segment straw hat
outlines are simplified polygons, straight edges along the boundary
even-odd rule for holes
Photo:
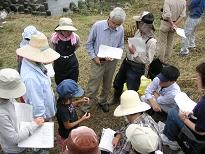
[[[99,151],[98,144],[99,144],[98,139],[96,134],[92,129],[85,126],[82,126],[72,130],[69,137],[66,141],[66,152],[65,150],[64,154],[100,154],[100,149]]]
[[[147,11],[143,11],[140,15],[134,16],[133,17],[134,20],[137,21],[143,21],[144,23],[151,24],[154,22],[154,18],[153,14]]]
[[[15,70],[10,68],[0,69],[0,98],[10,99],[11,98],[17,98],[25,94],[26,90],[26,89],[25,85],[21,82],[19,73]]]
[[[130,124],[126,130],[126,134],[128,141],[130,141],[132,145],[133,148],[138,152],[143,154],[147,154],[153,152],[157,150],[160,138],[159,137],[156,132],[154,132],[151,128],[147,127],[143,127],[137,124]]]
[[[60,18],[59,23],[59,24],[55,30],[56,31],[62,30],[67,31],[77,31],[77,30],[73,25],[72,20],[69,18]]]
[[[120,98],[120,105],[116,108],[114,112],[114,116],[124,116],[137,113],[143,112],[150,109],[150,107],[147,103],[143,102],[141,102],[139,96],[137,92],[133,90],[127,90],[123,92]]]
[[[46,36],[42,33],[40,33],[36,35],[32,35],[28,45],[22,47],[16,50],[17,55],[28,59],[35,62],[47,63],[51,63],[52,62],[60,57],[60,54],[55,51],[49,47],[48,41]]]

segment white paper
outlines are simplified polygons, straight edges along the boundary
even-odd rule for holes
[[[144,41],[142,38],[143,37],[135,37],[131,38],[128,38],[128,42],[129,46],[135,45],[134,46],[136,50],[136,52],[141,53],[146,51],[145,39]]]
[[[100,45],[98,54],[97,55],[98,57],[103,58],[107,57],[115,59],[121,59],[123,52],[124,51],[120,48],[117,48],[104,45]]]
[[[189,98],[186,93],[182,92],[181,92],[177,94],[174,99],[175,99],[176,104],[178,105],[179,109],[185,112],[191,112],[196,105],[196,103]]]
[[[54,77],[55,73],[53,67],[53,65],[51,64],[46,64],[48,65],[43,65],[46,67],[48,76],[53,77]]]
[[[31,105],[23,103],[20,103],[16,102],[15,104],[14,102],[15,109],[17,120],[18,127],[20,127],[20,122],[31,122],[33,119],[33,107]]]
[[[177,28],[176,31],[177,34],[182,37],[186,38],[185,34],[184,29],[180,28]]]
[[[112,141],[114,137],[115,131],[109,128],[105,129],[103,127],[103,130],[100,142],[99,147],[101,150],[107,151],[112,153],[113,152],[113,148]]]
[[[41,127],[37,128],[37,129],[31,136],[24,140],[19,143],[18,142],[18,147],[31,148],[53,148],[54,146],[54,123],[52,122],[45,122]],[[25,127],[31,123],[29,122],[21,122],[20,126],[20,130],[21,129]]]

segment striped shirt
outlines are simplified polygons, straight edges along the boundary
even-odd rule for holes
[[[102,45],[106,45],[111,47],[122,48],[124,47],[124,30],[122,25],[118,27],[115,29],[111,29],[108,25],[108,24],[107,20],[102,20],[97,22],[93,25],[88,38],[86,45],[86,49],[91,59],[95,58],[97,55],[99,50],[99,46]]]

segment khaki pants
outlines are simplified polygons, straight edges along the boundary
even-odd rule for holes
[[[161,20],[160,30],[158,42],[157,48],[157,52],[158,56],[161,61],[165,62],[165,59],[169,58],[171,55],[173,49],[173,45],[174,31],[172,31],[169,23],[165,21]]]
[[[102,87],[100,96],[99,97],[99,103],[102,103],[100,104],[107,102],[107,100],[112,84],[113,75],[115,71],[117,62],[117,60],[112,60],[114,61],[105,61],[100,63],[102,64],[98,65],[94,63],[96,62],[92,61],[91,62],[90,74],[88,83],[86,92],[86,96],[87,96],[91,99],[95,99],[98,93],[99,88],[101,83],[102,83]]]

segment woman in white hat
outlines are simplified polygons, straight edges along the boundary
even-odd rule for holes
[[[14,102],[14,98],[17,98],[25,94],[26,90],[26,89],[25,85],[21,82],[19,73],[15,70],[13,69],[7,68],[5,69],[1,69],[0,72],[0,124],[0,144],[2,148],[3,152],[3,154],[25,154],[27,153],[25,149],[24,148],[20,148],[17,146],[19,142],[25,139],[35,131],[38,127],[44,123],[44,118],[40,116],[33,120],[35,121],[23,129],[19,130],[17,123],[15,108],[13,102]]]
[[[135,153],[135,150],[134,152],[130,142],[128,141],[126,136],[125,131],[129,125],[130,124],[138,124],[145,127],[149,127],[155,132],[159,135],[159,129],[157,123],[153,120],[151,116],[144,112],[150,109],[150,107],[147,103],[143,102],[140,101],[139,96],[137,92],[133,90],[128,90],[124,92],[123,93],[120,98],[120,105],[116,108],[114,112],[114,116],[119,117],[124,116],[127,123],[127,125],[126,126],[121,128],[120,130],[115,133],[112,143],[114,147],[114,149],[113,153],[116,154]],[[159,140],[159,145],[158,143],[157,149],[161,150],[161,140]]]
[[[44,65],[45,64],[50,63],[59,58],[60,56],[57,52],[50,48],[48,42],[47,37],[42,33],[40,33],[36,35],[32,35],[28,45],[22,47],[16,50],[17,55],[23,57],[21,68],[21,77],[27,89],[26,93],[23,97],[25,103],[30,104],[33,106],[33,117],[35,118],[40,116],[44,118],[46,122],[47,121],[51,121],[53,117],[54,117],[56,112],[55,99],[52,87],[51,86],[51,82],[50,78],[47,74],[47,70]],[[40,154],[40,151],[36,153]]]
[[[73,26],[72,20],[69,18],[60,18],[59,23],[59,24],[56,28],[54,33],[52,34],[51,41],[53,48],[60,54],[60,58],[59,59],[54,61],[55,81],[57,85],[63,81],[65,79],[71,79],[75,81],[76,82],[78,81],[79,71],[79,66],[77,58],[75,54],[75,52],[80,45],[80,40],[79,36],[75,33],[74,32],[78,30]]]

